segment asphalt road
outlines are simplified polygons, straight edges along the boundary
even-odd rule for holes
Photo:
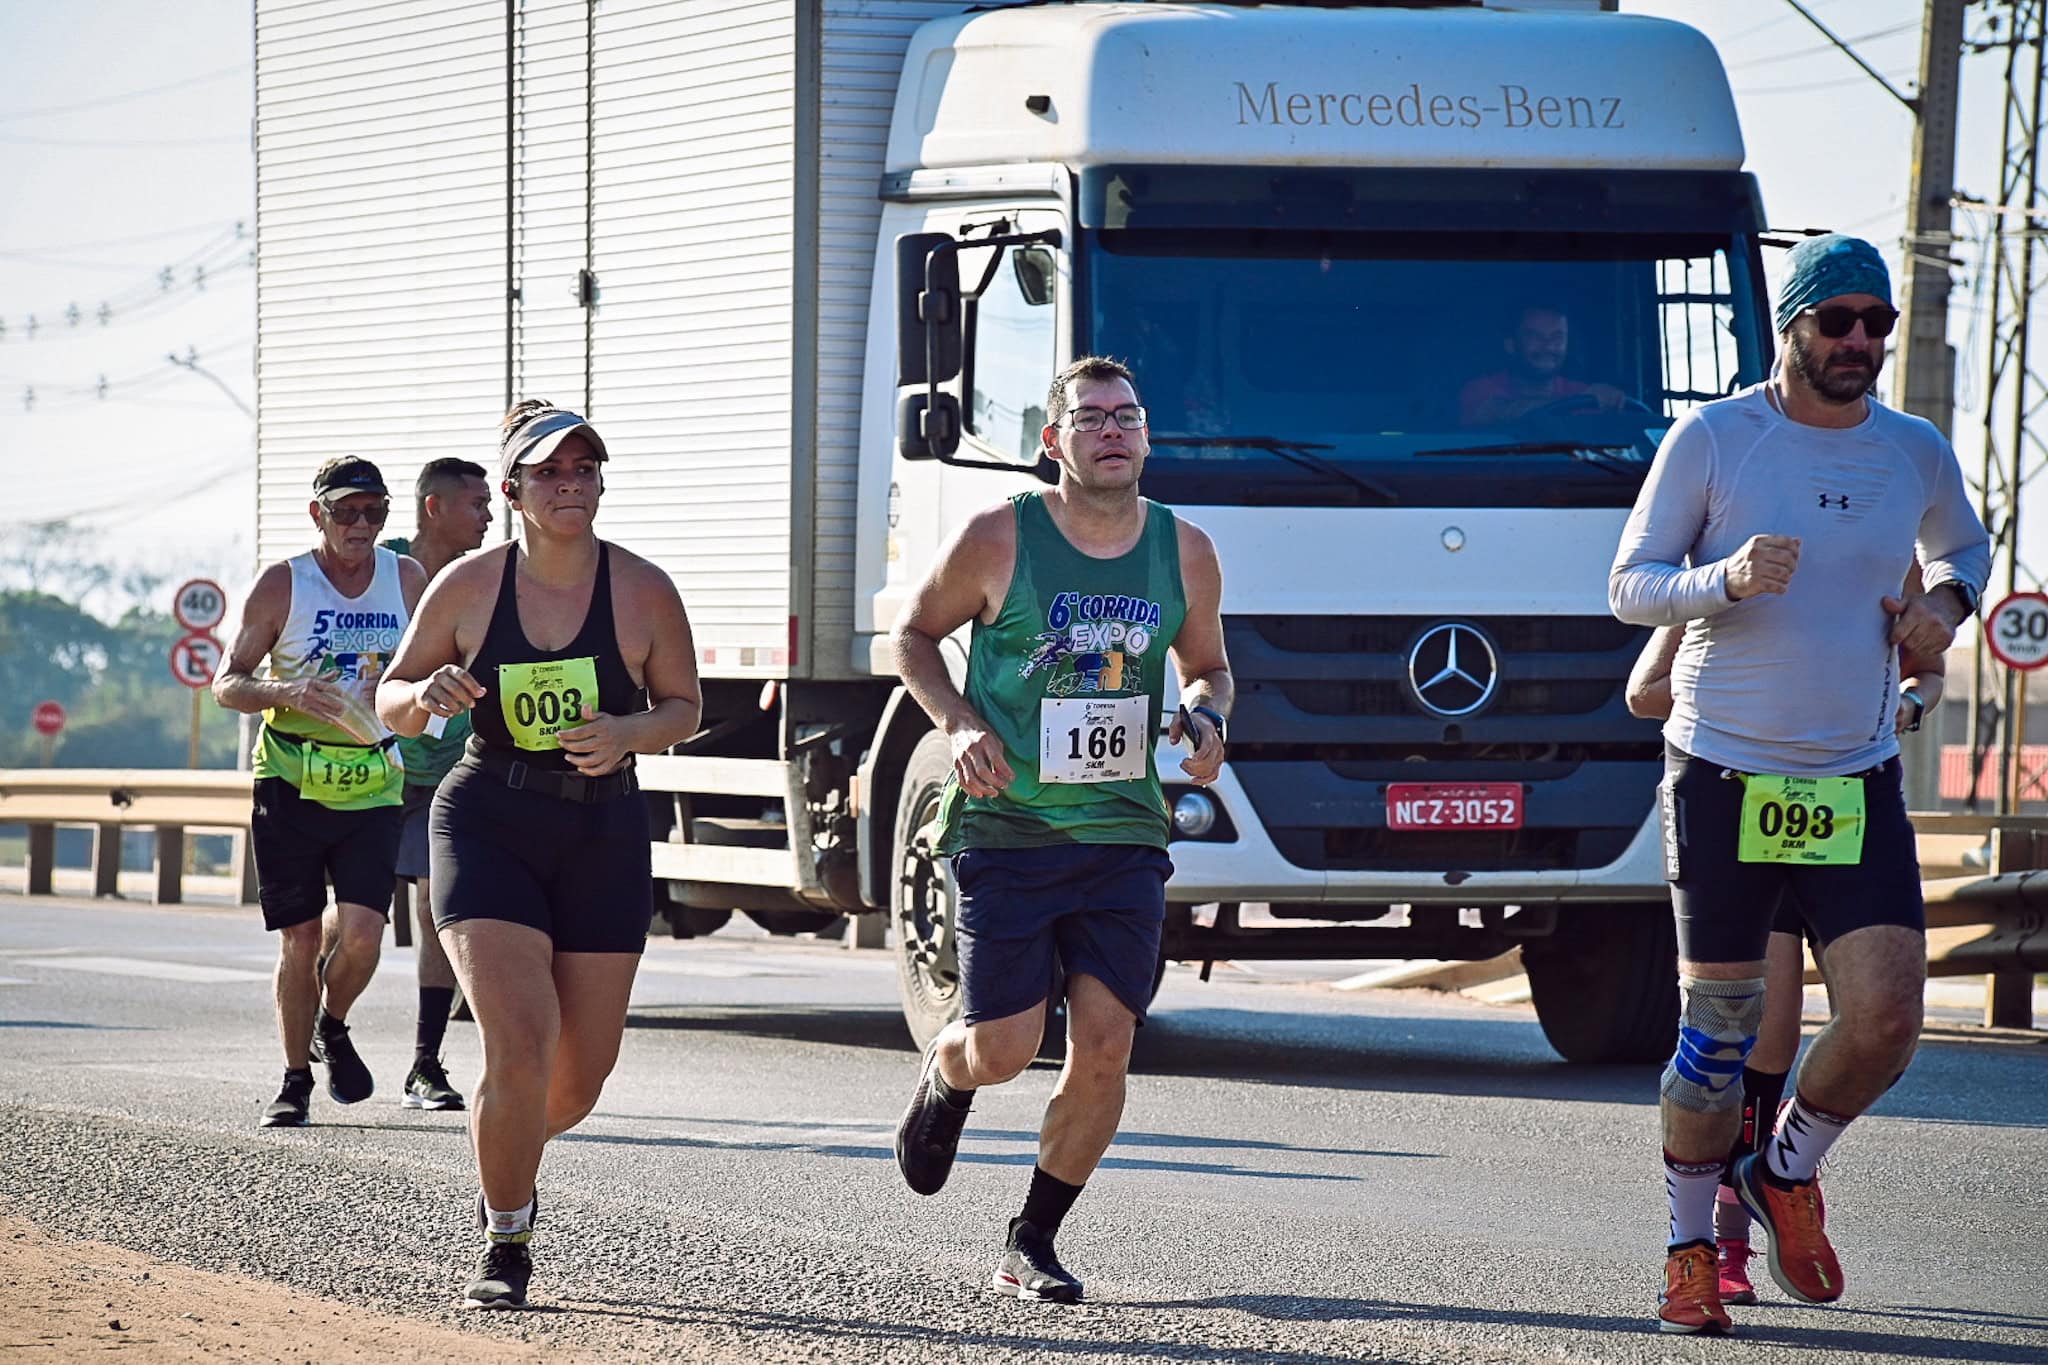
[[[249,912],[136,909],[0,896],[0,1211],[200,1268],[249,1274],[415,1319],[634,1359],[740,1353],[771,1360],[1714,1361],[1723,1360],[2048,1362],[2048,1041],[1939,1024],[1909,1074],[1844,1142],[1825,1180],[1850,1292],[1833,1308],[1794,1306],[1768,1285],[1731,1344],[1654,1333],[1664,1222],[1651,1069],[1572,1068],[1554,1059],[1527,1009],[1274,980],[1201,982],[1175,968],[1140,1039],[1124,1132],[1068,1222],[1061,1255],[1089,1284],[1079,1308],[1017,1303],[983,1288],[1033,1162],[1037,1117],[1056,1075],[1047,1065],[979,1098],[950,1187],[927,1201],[901,1187],[889,1140],[915,1069],[887,955],[738,936],[652,945],[638,983],[622,1062],[593,1118],[549,1149],[536,1243],[535,1313],[464,1316],[454,1305],[473,1258],[473,1181],[461,1118],[402,1110],[395,1101],[413,1035],[411,955],[394,949],[351,1022],[381,1089],[351,1109],[316,1096],[312,1129],[262,1132],[252,1125],[279,1072],[268,996],[273,947]],[[465,1087],[479,1059],[473,1028],[450,1029],[450,1072]]]

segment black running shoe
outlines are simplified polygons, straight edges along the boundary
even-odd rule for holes
[[[936,1059],[937,1039],[924,1052],[920,1073],[908,1106],[900,1121],[895,1138],[895,1154],[905,1181],[916,1193],[928,1196],[937,1193],[948,1179],[969,1109],[953,1107],[939,1096],[936,1087]]]
[[[276,1098],[265,1109],[259,1121],[259,1127],[305,1127],[309,1120],[309,1102],[314,1080],[310,1069],[286,1070],[282,1086]]]
[[[511,1237],[489,1236],[476,1274],[465,1290],[463,1308],[511,1310],[524,1308],[532,1268],[526,1232]]]
[[[1073,1304],[1082,1301],[1083,1284],[1061,1265],[1054,1251],[1053,1241],[1030,1222],[1020,1218],[1011,1221],[1008,1245],[991,1279],[991,1286],[1000,1292],[1021,1299]]]
[[[330,1095],[338,1104],[354,1104],[369,1098],[374,1091],[374,1080],[350,1040],[348,1026],[322,1012],[312,1038],[312,1057],[328,1067],[328,1088]]]
[[[417,1057],[405,1083],[402,1106],[415,1109],[460,1111],[466,1108],[464,1097],[450,1085],[446,1072],[438,1058],[430,1056]]]

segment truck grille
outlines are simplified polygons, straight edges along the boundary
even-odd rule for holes
[[[1328,617],[1227,616],[1224,627],[1238,693],[1231,733],[1231,765],[1275,845],[1290,862],[1307,869],[1422,872],[1560,870],[1601,866],[1620,856],[1649,814],[1661,768],[1659,726],[1626,713],[1625,679],[1649,632],[1602,617]],[[1407,681],[1407,650],[1424,631],[1449,619],[1475,626],[1489,637],[1498,656],[1500,684],[1490,703],[1472,715],[1449,720],[1429,713],[1415,700]],[[1525,791],[1525,827],[1514,831],[1411,832],[1386,828],[1385,786],[1395,782],[1520,782]]]

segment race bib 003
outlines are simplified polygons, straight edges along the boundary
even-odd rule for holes
[[[309,740],[303,744],[303,772],[300,787],[301,794],[307,799],[330,804],[353,801],[380,791],[389,779],[387,753],[378,747],[328,746]]]
[[[1147,757],[1149,698],[1140,695],[1115,698],[1047,698],[1042,701],[1039,777],[1045,783],[1094,783],[1140,779],[1148,775]]]
[[[1865,828],[1865,791],[1861,779],[1846,777],[1821,778],[1760,774],[1746,778],[1737,861],[1749,863],[1778,863],[1804,865],[1852,865],[1860,862]]]
[[[500,664],[497,672],[502,713],[515,744],[521,749],[536,751],[561,749],[559,731],[582,724],[582,707],[597,705],[599,691],[594,656],[573,659]]]

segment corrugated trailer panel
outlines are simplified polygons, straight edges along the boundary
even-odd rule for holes
[[[524,0],[520,6],[514,60],[516,151],[513,188],[516,300],[513,342],[514,396],[545,399],[578,411],[586,405],[586,310],[578,294],[579,274],[585,266],[589,155],[589,5],[586,0]]]
[[[312,541],[306,514],[312,472],[327,455],[360,454],[378,462],[396,493],[393,532],[410,530],[409,484],[421,463],[446,454],[487,459],[504,390],[504,135],[505,11],[499,0],[368,5],[355,0],[258,0],[255,6],[258,269],[258,555],[265,562],[303,551]]]
[[[833,678],[866,673],[866,659],[854,661],[852,634],[861,399],[865,343],[880,216],[878,189],[900,65],[912,32],[925,21],[961,12],[960,0],[822,0],[818,108],[818,203],[815,512],[811,560],[813,577],[811,676]]]
[[[597,12],[596,222],[593,416],[617,457],[602,523],[606,533],[671,570],[690,613],[705,673],[779,675],[788,671],[791,564],[792,317],[794,308],[795,4],[790,0],[608,0]]]

